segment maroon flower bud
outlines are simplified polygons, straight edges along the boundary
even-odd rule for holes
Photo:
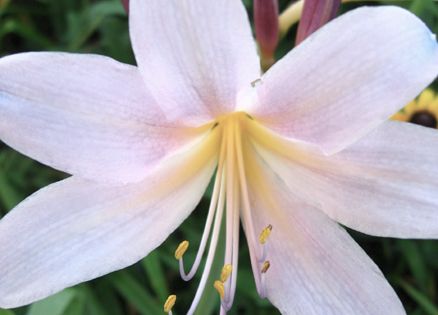
[[[297,33],[296,42],[296,46],[300,43],[306,38],[322,26],[328,22],[335,17],[341,3],[341,0],[304,0],[304,6],[302,16],[299,25]]]
[[[256,38],[260,47],[261,54],[262,60],[271,60],[273,64],[274,54],[278,44],[279,30],[278,17],[279,13],[278,4],[278,0],[254,0],[254,17]]]
[[[129,0],[121,0],[123,5],[123,8],[124,6],[126,12],[129,13]]]

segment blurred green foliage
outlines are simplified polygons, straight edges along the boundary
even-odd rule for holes
[[[175,310],[177,314],[183,314],[190,304],[200,276],[187,284],[180,279],[176,261],[173,257],[173,251],[181,240],[189,239],[195,249],[200,239],[209,198],[205,197],[194,213],[162,246],[139,263],[131,267],[63,291],[33,305],[14,310],[0,310],[0,315],[146,315],[162,313],[162,304],[170,293],[178,293],[178,300]],[[50,50],[95,53],[107,55],[124,62],[135,63],[129,40],[127,17],[118,0],[0,0],[0,56],[26,51],[46,51]],[[376,238],[351,231],[352,235],[380,267],[399,295],[410,315],[438,315],[438,241],[399,240]],[[40,164],[16,152],[0,143],[0,214],[3,215],[26,197],[40,188],[68,176]],[[257,295],[252,277],[246,245],[242,241],[237,293],[234,306],[230,314],[279,314],[266,300],[260,299]],[[374,5],[389,3],[406,7],[423,19],[434,32],[438,34],[438,5],[431,0],[410,1],[384,1],[368,3]],[[219,303],[218,295],[209,284],[197,315],[217,314]],[[279,46],[278,57],[282,56],[293,47],[295,28],[292,28]],[[344,12],[365,3],[355,2],[341,7]],[[186,261],[193,261],[195,253],[189,250],[185,257]],[[251,0],[244,0],[251,17]],[[290,1],[281,1],[281,10],[287,6]],[[220,263],[214,266],[217,275],[221,267]]]

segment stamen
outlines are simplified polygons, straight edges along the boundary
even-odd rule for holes
[[[255,281],[257,290],[259,295],[263,296],[264,294],[261,281],[261,277],[259,267],[259,261],[262,260],[263,262],[265,255],[262,248],[260,248],[259,243],[255,239],[255,233],[251,215],[250,205],[248,193],[248,187],[246,179],[243,156],[242,147],[242,143],[241,138],[237,136],[236,146],[237,156],[237,161],[240,186],[242,201],[242,215],[246,233],[248,245],[250,248],[250,259]],[[240,131],[237,132],[240,134]],[[239,128],[239,124],[237,127]]]
[[[267,272],[270,267],[270,261],[265,261],[262,266],[261,269],[261,273],[263,274]]]
[[[238,177],[237,173],[235,177],[234,190],[234,194],[236,197],[234,201],[233,234],[232,262],[233,267],[235,271],[231,274],[231,278],[228,282],[228,286],[226,292],[225,304],[227,310],[231,309],[234,299],[236,289],[237,279],[239,248],[239,216],[240,216],[239,212],[240,202],[239,198]]]
[[[266,257],[266,250],[265,246],[268,239],[272,231],[273,226],[270,224],[265,228],[263,229],[259,236],[259,243],[263,246],[262,249],[262,253],[260,257],[258,257],[258,261],[261,262],[265,261]]]
[[[242,149],[242,145],[240,137],[237,137],[237,142],[236,146],[237,150],[237,156],[239,180],[241,188],[242,200],[242,214],[244,218],[245,223],[248,229],[246,234],[249,239],[250,244],[253,248],[256,257],[261,257],[260,252],[260,247],[256,246],[257,243],[254,236],[255,234],[253,223],[251,218],[250,201],[249,203],[248,188],[245,172]]]
[[[184,263],[183,259],[179,260],[179,267],[181,278],[186,281],[188,281],[192,279],[196,273],[199,267],[206,248],[208,237],[210,233],[213,223],[213,218],[214,218],[218,202],[222,178],[225,155],[226,140],[224,136],[221,142],[221,146],[220,159],[219,159],[216,178],[214,183],[212,196],[204,229],[201,240],[195,260],[190,270],[186,275],[184,268]]]
[[[221,299],[223,299],[225,295],[225,292],[224,283],[218,280],[217,279],[214,283],[214,287],[217,291],[219,294]]]
[[[237,172],[233,172],[233,191],[234,201],[232,205],[232,217],[233,215],[232,222],[232,240],[231,257],[230,257],[234,271],[231,275],[229,280],[225,285],[225,297],[221,304],[221,312],[226,315],[226,311],[230,310],[234,301],[235,294],[237,281],[238,262],[239,248],[239,231],[240,215],[239,210],[240,206],[239,189],[239,180]],[[239,136],[237,133],[238,131],[236,127],[235,132],[235,136]]]
[[[234,186],[236,185],[235,178],[236,174],[235,169],[235,143],[234,134],[236,130],[235,126],[235,122],[232,122],[227,125],[226,131],[227,145],[227,170],[226,205],[226,235],[225,254],[224,261],[225,265],[231,265],[233,262],[233,244],[235,241],[236,236],[234,232],[234,223],[235,213],[237,210],[235,207],[237,195],[236,197]],[[222,300],[222,305],[223,304],[230,299],[229,292],[230,294],[230,285],[232,281],[227,283],[226,295]]]
[[[228,279],[232,272],[233,268],[231,264],[226,264],[222,269],[220,279],[221,282],[225,283]]]
[[[264,228],[260,234],[259,239],[260,244],[264,245],[269,237],[271,233],[273,226],[269,224],[266,228]]]
[[[170,295],[165,302],[163,308],[164,312],[169,313],[167,314],[172,314],[172,309],[174,306],[176,302],[176,295]]]
[[[233,185],[235,172],[234,170],[235,166],[234,145],[233,133],[234,129],[234,124],[231,123],[227,125],[225,138],[227,138],[227,146],[226,150],[227,166],[226,173],[227,171],[226,196],[226,232],[225,256],[224,258],[225,264],[230,264],[232,257],[232,250],[233,210],[233,201],[235,197],[233,189],[232,190]]]
[[[260,297],[265,298],[266,298],[266,272],[269,270],[270,266],[270,260],[269,262],[268,260],[263,263],[261,268],[260,283],[260,291],[259,293]]]
[[[220,154],[211,203],[199,249],[192,267],[189,273],[185,275],[183,256],[189,246],[188,241],[182,242],[175,252],[175,258],[178,259],[182,278],[187,281],[191,279],[200,265],[210,234],[211,234],[209,247],[202,275],[194,298],[187,314],[193,315],[199,303],[212,267],[223,217],[226,211],[225,233],[226,231],[224,263],[219,279],[214,282],[213,286],[219,294],[221,299],[220,315],[226,315],[232,306],[236,289],[238,262],[240,217],[242,216],[244,227],[248,240],[252,268],[255,278],[257,290],[261,296],[265,296],[265,274],[271,265],[265,256],[265,250],[270,248],[265,246],[272,230],[272,225],[269,225],[261,231],[260,235],[257,235],[252,217],[251,208],[248,192],[248,184],[246,178],[244,162],[244,152],[242,144],[247,145],[246,140],[240,130],[240,119],[246,117],[239,114],[222,118],[212,125],[212,129],[218,128],[222,135]],[[255,84],[260,84],[262,80],[256,80]]]
[[[224,195],[225,185],[225,180],[221,180],[218,201],[213,227],[213,229],[210,241],[210,246],[208,251],[203,273],[200,280],[198,288],[196,292],[190,308],[187,313],[188,315],[192,315],[195,311],[199,303],[207,281],[212,265],[217,245],[220,229],[220,225],[222,221],[222,216],[223,216],[225,193]],[[225,177],[223,173],[220,176]]]
[[[178,260],[182,259],[183,256],[187,250],[189,246],[189,242],[186,240],[182,242],[181,242],[177,248],[175,252],[175,258]]]

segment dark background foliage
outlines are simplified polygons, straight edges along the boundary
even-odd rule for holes
[[[32,315],[146,315],[162,313],[162,305],[169,294],[176,293],[178,297],[175,313],[183,315],[192,301],[199,277],[188,284],[180,280],[176,262],[172,255],[180,240],[189,239],[194,249],[201,234],[208,204],[207,195],[189,219],[158,249],[136,265],[64,291],[43,301],[15,310],[0,310],[0,315],[28,314]],[[110,56],[120,61],[135,64],[129,40],[127,18],[119,0],[0,0],[0,56],[27,51],[62,51],[96,53]],[[379,266],[399,295],[409,314],[416,315],[438,315],[438,310],[438,242],[427,240],[401,240],[370,237],[350,230],[352,235]],[[40,188],[68,176],[23,156],[0,142],[0,214],[3,215],[26,197]],[[279,314],[270,304],[257,296],[252,278],[246,245],[242,241],[237,294],[231,314]],[[423,19],[434,32],[438,34],[438,5],[431,0],[390,2],[406,7]],[[218,296],[210,284],[197,315],[217,314],[219,302]],[[288,52],[293,46],[296,27],[293,27],[281,42],[278,51],[278,58]],[[390,1],[356,2],[342,5],[342,12],[361,5],[380,5]],[[252,0],[244,0],[251,17],[252,15]],[[194,250],[190,250],[186,255],[187,261],[194,258]],[[290,2],[282,0],[280,6],[283,10]],[[216,270],[221,269],[221,263],[218,259]]]

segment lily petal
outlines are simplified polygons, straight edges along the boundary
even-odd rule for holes
[[[294,192],[287,189],[286,185],[264,165],[260,161],[257,167],[253,167],[249,175],[250,193],[255,224],[260,230],[268,224],[272,225],[272,232],[266,244],[266,258],[270,263],[270,268],[262,275],[268,299],[279,309],[282,314],[307,315],[325,314],[330,315],[392,315],[405,314],[403,307],[395,293],[378,268],[348,234],[345,230],[320,211],[299,200]]]
[[[193,210],[202,196],[214,171],[216,159],[212,153],[210,139],[207,147],[204,143],[199,149],[190,149],[167,160],[156,172],[141,183],[115,187],[84,180],[74,176],[46,187],[21,203],[0,221],[0,307],[9,308],[20,306],[41,299],[65,288],[125,267],[138,261],[163,242],[166,238]],[[193,151],[203,156],[195,158]]]
[[[366,7],[351,11],[332,21],[311,36],[271,68],[262,78],[261,83],[257,85],[259,102],[245,110],[285,137],[317,145],[328,155],[339,151],[369,132],[410,101],[436,77],[438,72],[438,46],[435,37],[422,21],[404,9],[389,6],[376,8]]]
[[[129,182],[138,181],[144,178],[148,170],[165,155],[182,145],[189,137],[181,128],[161,127],[167,123],[158,106],[147,90],[136,67],[123,64],[109,58],[94,55],[59,53],[24,53],[10,56],[0,59],[0,138],[15,149],[43,163],[66,172],[93,180]]]
[[[438,196],[436,192],[438,185],[438,172],[436,166],[438,154],[438,131],[408,123],[390,121],[380,127],[343,151],[329,157],[314,154],[308,155],[306,159],[295,161],[261,150],[259,151],[272,168],[302,200],[321,209],[333,219],[349,227],[368,234],[401,238],[438,238]]]
[[[147,85],[155,97],[160,100],[160,105],[169,119],[189,125],[197,125],[214,118],[221,114],[233,111],[236,105],[236,99],[238,92],[260,76],[260,66],[246,11],[241,1],[231,0],[208,1],[202,0],[131,0],[130,5],[130,30],[133,47],[140,70]]]

